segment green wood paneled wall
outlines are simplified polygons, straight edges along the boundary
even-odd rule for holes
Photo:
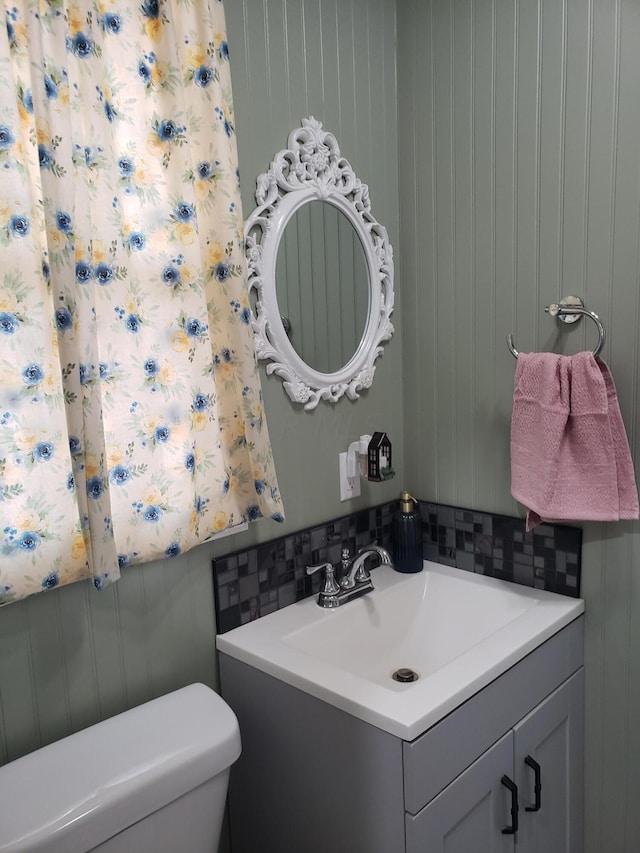
[[[278,378],[262,376],[266,410],[287,520],[284,526],[265,520],[252,525],[249,532],[197,549],[184,556],[128,569],[116,585],[98,594],[87,583],[52,591],[0,609],[0,764],[122,710],[198,679],[215,687],[217,679],[214,650],[215,626],[210,560],[213,555],[275,537],[360,508],[389,500],[402,486],[399,478],[387,484],[365,484],[359,500],[339,503],[338,454],[362,433],[385,429],[395,443],[394,466],[401,472],[403,421],[400,336],[396,334],[379,362],[373,387],[354,403],[345,399],[335,406],[322,403],[312,415],[288,400]],[[286,146],[288,134],[306,116],[313,115],[336,135],[342,151],[362,181],[369,184],[374,216],[387,227],[392,245],[398,247],[397,127],[395,61],[395,1],[391,0],[228,0],[225,4],[230,46],[243,200],[246,217],[254,205],[255,178],[268,167],[274,154]]]
[[[551,350],[569,353],[594,346],[598,335],[590,320],[565,329],[543,312],[545,306],[568,294],[579,294],[605,323],[609,340],[602,355],[612,368],[634,457],[640,459],[640,264],[640,97],[640,3],[630,0],[398,0],[398,60],[401,247],[404,286],[405,451],[409,484],[416,494],[441,502],[512,514],[521,511],[510,498],[509,425],[515,363],[505,344],[505,334],[513,332],[518,350]],[[640,585],[640,528],[638,523],[584,525],[583,592],[586,602],[586,853],[636,853],[640,836]]]

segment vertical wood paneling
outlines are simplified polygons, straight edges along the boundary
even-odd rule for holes
[[[411,143],[401,143],[400,167],[402,247],[411,261],[406,305],[419,314],[403,327],[404,337],[433,334],[437,342],[435,388],[424,382],[425,367],[406,362],[406,453],[419,464],[410,474],[421,497],[512,514],[521,511],[510,498],[509,429],[514,363],[505,346],[505,333],[513,331],[518,349],[575,352],[596,343],[593,323],[565,329],[544,314],[544,306],[571,292],[582,296],[607,325],[608,343],[603,355],[612,368],[634,457],[640,454],[640,157],[640,100],[636,94],[640,68],[640,7],[635,0],[536,0],[463,2],[407,0],[398,4],[400,116],[412,109],[426,121],[417,134],[418,117],[400,131],[412,133]],[[583,593],[586,600],[586,853],[637,853],[640,826],[637,796],[640,787],[640,539],[638,523],[584,524]],[[430,263],[418,264],[419,245],[435,220],[435,240]],[[410,428],[415,395],[415,421],[435,438],[435,456],[421,454],[425,436]],[[427,344],[405,339],[405,351],[427,352]],[[462,234],[473,234],[472,270]],[[470,229],[465,221],[467,199],[473,199]],[[411,182],[433,192],[407,192]],[[472,136],[465,119],[471,98]],[[412,57],[401,57],[405,44]]]

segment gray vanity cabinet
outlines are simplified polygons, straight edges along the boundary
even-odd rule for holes
[[[219,655],[222,693],[239,718],[243,753],[231,770],[229,803],[232,853],[503,853],[583,853],[583,620],[580,616],[421,735],[407,742],[226,654]],[[511,794],[501,781],[506,776],[518,785],[518,832],[514,835],[501,832],[511,822]],[[536,762],[541,774],[540,808],[536,811],[535,789]]]
[[[454,780],[416,815],[406,815],[406,853],[548,853],[583,853],[582,777],[583,757],[583,670],[580,669]],[[516,782],[519,809],[517,833],[505,833],[503,829],[509,828],[512,794],[502,780],[506,777]]]

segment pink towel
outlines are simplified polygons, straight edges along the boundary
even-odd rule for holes
[[[613,521],[639,518],[639,505],[633,464],[613,380],[606,364],[588,351],[571,357],[544,353],[521,353],[517,360],[511,430],[512,496],[528,509],[526,525],[527,532],[543,521],[569,521],[586,520]]]

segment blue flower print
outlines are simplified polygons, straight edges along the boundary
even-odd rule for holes
[[[223,483],[222,488],[223,494],[227,494],[229,491],[230,485],[230,481],[229,477],[226,477]]]
[[[131,557],[127,554],[119,554],[117,558],[118,562],[118,567],[121,569],[125,568],[129,566],[131,562]]]
[[[213,174],[213,170],[210,162],[206,161],[201,161],[203,162],[199,163],[196,169],[198,176],[201,180],[207,180],[211,178]]]
[[[200,323],[200,321],[196,318],[190,318],[186,320],[185,327],[186,334],[190,337],[199,338],[207,328]]]
[[[266,486],[263,480],[257,479],[253,481],[254,483],[255,490],[258,495],[262,495],[265,491]]]
[[[52,572],[42,580],[42,589],[46,590],[55,588],[59,583],[59,578],[56,572]]]
[[[96,500],[100,498],[103,492],[104,486],[103,482],[99,476],[94,476],[87,481],[86,485],[87,493],[92,499]]]
[[[15,237],[22,237],[28,235],[30,228],[30,224],[28,218],[22,215],[12,215],[9,220],[8,226],[10,234]]]
[[[169,545],[165,551],[165,555],[170,558],[178,556],[181,552],[180,543],[174,542]]]
[[[55,216],[57,228],[63,233],[68,234],[72,229],[72,221],[70,215],[67,213],[62,211],[58,211]]]
[[[40,143],[38,146],[38,152],[39,164],[41,168],[47,169],[51,167],[52,160],[50,152],[44,144]]]
[[[79,369],[79,373],[80,381],[81,385],[86,385],[92,380],[93,376],[93,367],[80,362]]]
[[[221,352],[224,361],[229,364],[232,362],[232,355],[231,351],[227,348],[225,346]]]
[[[273,520],[279,523],[283,523],[285,519],[283,515],[279,512],[276,512],[271,515],[272,520]]]
[[[250,321],[250,312],[248,308],[244,307],[240,313],[240,318],[242,323],[246,325],[248,325]]]
[[[17,540],[17,547],[23,550],[29,551],[33,551],[37,549],[41,542],[41,537],[34,531],[24,531]]]
[[[151,79],[151,72],[149,66],[145,62],[141,60],[138,65],[138,76],[142,79],[145,84],[149,83]]]
[[[160,123],[158,127],[157,134],[162,141],[169,141],[175,138],[178,132],[178,128],[173,120],[165,120]]]
[[[141,10],[146,17],[153,19],[157,19],[159,16],[159,4],[158,0],[144,0],[144,1],[141,7]]]
[[[72,457],[76,457],[82,453],[82,447],[81,442],[79,438],[75,436],[69,436],[69,447],[70,453]]]
[[[21,100],[24,107],[29,114],[33,114],[33,98],[31,89],[27,89],[24,93]]]
[[[141,251],[145,246],[146,242],[146,238],[144,234],[140,232],[132,232],[129,237],[129,245],[132,251]]]
[[[130,479],[131,475],[130,469],[118,463],[111,471],[109,475],[110,481],[117,485],[123,485]]]
[[[194,453],[190,452],[185,458],[185,467],[188,471],[193,472],[195,468],[195,457]]]
[[[46,97],[49,99],[54,99],[58,98],[58,87],[54,80],[48,75],[44,75],[44,84]]]
[[[93,274],[92,267],[84,261],[76,261],[75,270],[76,281],[80,284],[85,284],[89,282]]]
[[[74,54],[80,58],[87,58],[93,51],[93,43],[91,39],[82,32],[78,32],[71,42],[71,49]]]
[[[75,480],[74,476],[71,472],[67,477],[66,487],[69,492],[75,492]]]
[[[14,314],[6,312],[0,312],[0,333],[7,334],[14,334],[19,325],[19,322],[17,318]]]
[[[141,325],[139,316],[132,313],[127,316],[125,323],[127,330],[137,335]]]
[[[105,362],[99,362],[99,379],[104,380],[110,378],[111,372],[109,364]]]
[[[145,361],[144,366],[144,370],[147,377],[151,378],[157,375],[159,371],[159,365],[156,359],[150,358]]]
[[[38,442],[34,449],[34,457],[38,462],[42,462],[50,460],[53,457],[54,449],[53,445],[49,442]]]
[[[143,515],[145,520],[151,523],[155,523],[159,521],[163,514],[162,509],[156,505],[152,504],[147,506],[145,510]]]
[[[168,264],[164,269],[161,276],[163,282],[170,286],[174,287],[180,284],[180,271],[174,265]]]
[[[0,125],[0,150],[7,150],[14,144],[15,140],[14,136],[10,128],[6,125]]]
[[[36,385],[42,381],[44,377],[44,374],[41,366],[35,363],[31,363],[24,368],[22,372],[23,380],[24,384],[28,386]]]
[[[104,573],[99,576],[95,576],[93,579],[93,583],[96,590],[100,591],[104,588],[106,581],[108,578],[108,573]]]
[[[94,273],[96,279],[101,286],[105,286],[109,284],[113,278],[114,274],[113,268],[103,262],[96,265]]]
[[[247,507],[247,516],[250,521],[254,521],[261,517],[261,511],[257,505],[251,505]]]
[[[214,72],[207,66],[202,65],[196,70],[194,76],[194,81],[200,88],[207,88],[215,77]]]
[[[155,439],[157,443],[165,443],[169,440],[170,436],[170,429],[166,426],[158,426],[155,431]]]
[[[113,106],[111,102],[105,99],[104,104],[104,109],[105,115],[108,120],[111,124],[118,115],[117,111]]]
[[[50,280],[50,268],[47,262],[43,260],[41,268],[44,280],[48,283]]]
[[[66,331],[73,327],[73,319],[72,315],[66,307],[55,310],[56,327],[61,331]]]
[[[195,213],[194,208],[189,204],[185,202],[179,202],[174,209],[174,213],[177,219],[183,222],[188,222],[194,217]]]
[[[122,24],[120,16],[114,13],[106,12],[103,18],[103,24],[106,31],[117,35],[120,31]]]
[[[222,41],[220,47],[220,53],[222,58],[226,60],[230,59],[229,58],[229,51],[228,44],[226,41]]]
[[[204,411],[208,407],[209,403],[209,397],[201,393],[197,393],[194,398],[193,403],[193,407],[195,411]]]
[[[223,283],[229,278],[230,274],[230,270],[229,266],[222,262],[218,262],[214,270],[214,276],[218,282]]]
[[[118,165],[121,175],[125,177],[129,177],[133,175],[136,170],[136,166],[134,161],[130,157],[122,156],[118,161]]]

